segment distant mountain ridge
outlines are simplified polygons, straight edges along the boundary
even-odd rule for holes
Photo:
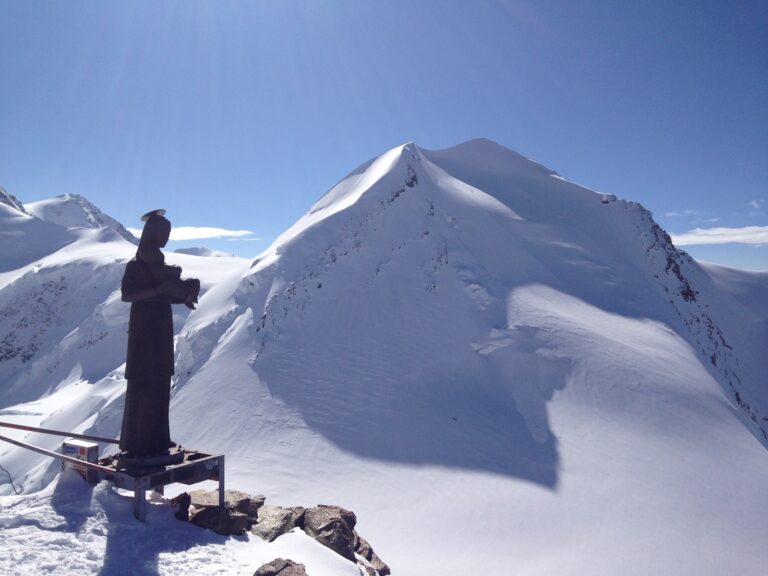
[[[180,248],[175,250],[176,253],[192,255],[206,257],[233,257],[233,254],[222,251],[215,250],[204,247],[189,247],[187,248]]]
[[[99,228],[104,227],[111,228],[132,244],[138,244],[138,239],[119,222],[102,211],[82,196],[75,194],[63,194],[53,198],[30,203],[26,207],[29,213],[43,220],[51,222],[67,227]]]

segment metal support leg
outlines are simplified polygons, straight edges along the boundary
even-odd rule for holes
[[[224,456],[219,457],[219,468],[218,472],[219,478],[219,506],[224,508],[225,504],[225,467]]]
[[[147,490],[146,481],[143,477],[136,482],[134,492],[134,515],[139,521],[144,522],[146,521],[147,513],[146,488]]]

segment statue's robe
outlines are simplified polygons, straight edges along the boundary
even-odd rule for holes
[[[178,299],[165,295],[159,295],[150,301],[131,302],[128,343],[125,375],[128,382],[126,393],[120,444],[121,450],[136,455],[148,455],[166,452],[173,444],[170,437],[169,422],[170,382],[174,371],[173,327],[171,303],[178,303]],[[122,295],[127,301],[134,294],[152,287],[156,284],[149,265],[139,258],[135,258],[127,264],[122,283]]]

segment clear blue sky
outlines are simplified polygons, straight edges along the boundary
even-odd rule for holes
[[[166,207],[174,224],[252,230],[252,239],[187,241],[253,256],[304,213],[334,183],[365,160],[410,140],[427,149],[444,148],[475,137],[488,137],[542,163],[581,184],[645,204],[668,231],[679,234],[697,228],[749,228],[745,237],[765,242],[768,223],[768,4],[764,1],[448,1],[190,1],[58,2],[0,0],[0,184],[26,202],[64,193],[80,193],[128,226],[139,226],[138,216],[152,207]],[[768,270],[768,245],[732,244],[685,246],[693,256],[744,267]]]

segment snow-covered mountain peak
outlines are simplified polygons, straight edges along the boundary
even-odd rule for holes
[[[480,138],[443,150],[426,150],[411,142],[398,146],[363,164],[344,178],[316,202],[305,217],[278,239],[273,248],[290,241],[319,222],[340,213],[348,213],[350,218],[367,218],[412,191],[411,195],[430,199],[420,209],[426,214],[442,203],[467,202],[482,205],[487,209],[505,213],[511,218],[538,222],[567,221],[594,208],[604,196],[567,181],[552,170],[488,139]]]
[[[452,221],[452,214],[472,213],[479,229],[486,225],[485,218],[550,224],[556,228],[555,235],[564,235],[560,228],[574,227],[581,231],[592,223],[601,226],[607,214],[600,213],[602,196],[557,176],[555,172],[487,139],[476,139],[445,150],[432,151],[421,148],[413,142],[400,145],[366,162],[350,173],[317,201],[306,215],[280,236],[254,263],[254,268],[261,268],[292,247],[302,245],[301,251],[327,248],[343,240],[343,235],[350,233],[348,222],[365,227],[387,227],[394,235],[414,234],[413,229],[422,228],[439,213],[445,221]]]
[[[29,212],[40,219],[70,228],[93,228],[108,227],[113,229],[124,238],[133,244],[137,244],[138,240],[118,221],[105,213],[81,195],[75,194],[63,194],[52,198],[27,204],[27,208]]]
[[[518,338],[497,332],[540,323],[515,312],[520,295],[534,285],[618,317],[644,318],[677,331],[699,354],[732,402],[740,407],[760,441],[768,441],[762,423],[768,404],[758,391],[754,378],[763,365],[747,357],[738,361],[728,347],[740,337],[737,330],[718,327],[728,319],[715,316],[710,280],[688,256],[677,251],[646,209],[634,203],[607,197],[561,178],[556,173],[487,139],[477,139],[446,150],[428,151],[410,143],[392,149],[355,170],[318,201],[312,209],[256,260],[237,288],[231,283],[214,301],[227,301],[233,310],[250,310],[258,320],[250,349],[257,359],[294,328],[306,327],[306,317],[331,296],[349,305],[365,294],[358,307],[377,301],[377,308],[406,323],[411,315],[421,323],[438,326],[445,311],[428,320],[428,310],[451,310],[452,322],[466,327],[441,347],[460,358],[462,349],[496,350],[499,340],[512,349],[519,346]],[[415,349],[429,349],[426,355],[440,354],[421,341],[435,336],[424,328],[425,332],[399,351],[404,359]],[[200,330],[212,315],[203,303],[200,314],[188,324],[190,334]],[[394,325],[387,337],[406,341]],[[392,294],[406,294],[407,304]],[[411,310],[402,317],[394,310]],[[381,328],[382,318],[371,321]],[[334,325],[329,318],[322,325]]]

